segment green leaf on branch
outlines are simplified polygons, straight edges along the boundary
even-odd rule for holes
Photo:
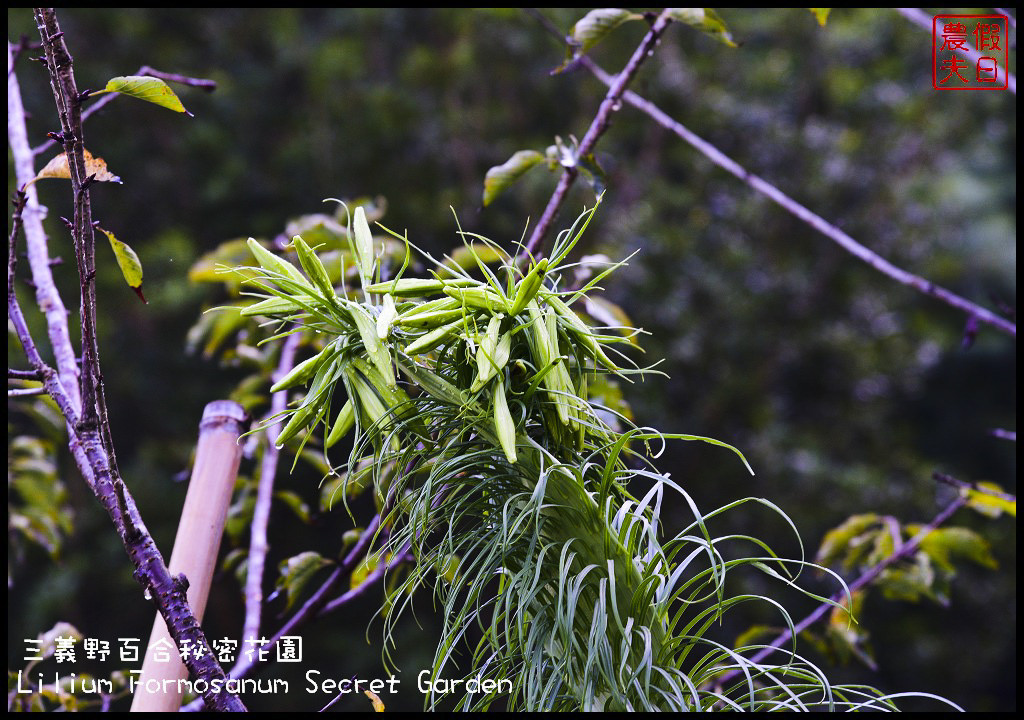
[[[999,565],[991,553],[990,546],[980,535],[969,529],[963,527],[936,528],[922,539],[921,548],[937,566],[950,575],[956,572],[952,561],[954,557],[966,559],[991,569],[996,569]]]
[[[722,18],[713,10],[709,8],[669,8],[669,14],[673,20],[696,27],[711,37],[731,47],[737,47]]]
[[[362,562],[352,571],[350,578],[350,589],[355,589],[364,583],[371,573],[375,571],[382,560],[381,553],[377,552],[366,556]]]
[[[539,164],[545,162],[545,156],[537,151],[529,150],[523,150],[515,152],[510,159],[501,165],[490,168],[487,172],[485,178],[483,196],[483,207],[487,206],[492,202],[506,189],[517,181],[528,171]]]
[[[642,19],[644,15],[617,8],[600,8],[591,11],[575,24],[570,32],[570,36],[579,46],[579,53],[584,54],[614,30],[625,22]]]
[[[278,491],[274,493],[275,498],[283,503],[304,523],[308,524],[310,521],[310,511],[309,507],[302,499],[299,495],[291,491]]]
[[[71,533],[73,516],[68,504],[67,490],[59,478],[57,465],[52,444],[39,438],[28,436],[18,436],[8,442],[8,483],[9,493],[8,514],[9,542],[17,546],[16,534],[41,547],[54,559],[58,556],[65,537]]]
[[[831,565],[844,555],[852,542],[879,521],[879,516],[872,513],[851,516],[839,526],[827,532],[820,547],[815,561],[824,566]]]
[[[162,79],[146,76],[119,76],[110,79],[104,89],[92,94],[98,94],[108,92],[116,92],[136,98],[192,117],[192,113],[187,111],[173,90]]]
[[[114,234],[102,228],[97,228],[107,236],[125,281],[144,303],[148,303],[142,291],[143,269],[140,261],[137,255],[131,247],[116,238]]]
[[[936,581],[935,571],[927,555],[920,551],[915,557],[913,564],[903,564],[886,568],[879,576],[875,583],[881,590],[884,597],[891,600],[900,600],[912,602],[918,602],[923,597],[932,599],[942,603],[943,599],[941,595],[936,594],[934,585]]]
[[[301,595],[303,589],[319,570],[333,563],[312,551],[307,551],[282,561],[279,566],[279,576],[276,587],[280,590],[285,590],[287,597],[286,610],[290,609],[294,603]]]

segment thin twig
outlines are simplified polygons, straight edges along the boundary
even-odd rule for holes
[[[8,368],[7,375],[8,379],[35,380],[39,380],[40,376],[36,370],[24,370],[12,369]]]
[[[137,74],[155,77],[168,82],[172,82],[198,88],[207,92],[212,92],[216,90],[218,84],[214,80],[202,78],[197,78],[175,73],[162,72],[146,65],[139,68]]]
[[[213,92],[216,88],[216,82],[210,79],[196,78],[178,74],[162,72],[143,64],[137,71],[135,75],[147,75],[169,81],[201,89],[207,92]],[[98,99],[82,112],[82,123],[118,97],[121,93],[107,93]],[[37,155],[46,151],[57,143],[52,139],[48,139],[32,149],[33,153]]]
[[[8,69],[8,76],[14,73],[14,65],[24,51],[37,49],[40,47],[38,43],[32,43],[26,35],[22,35],[17,44],[8,42],[9,49],[12,53],[12,57]]]
[[[966,504],[966,498],[958,496],[948,504],[926,525],[920,531],[881,562],[865,571],[853,582],[847,586],[850,595],[871,583],[884,571],[892,565],[913,555],[927,535],[947,521],[952,515]],[[794,625],[793,630],[787,629],[781,633],[769,644],[750,658],[749,664],[758,664],[775,652],[784,644],[824,617],[830,611],[847,597],[847,592],[843,591],[833,595],[830,601],[821,603],[813,612]],[[742,667],[737,667],[715,679],[715,685],[720,687],[744,672]]]
[[[7,395],[9,398],[45,395],[46,391],[44,387],[40,386],[39,387],[21,388],[13,388],[7,390]]]
[[[627,90],[623,95],[623,100],[647,115],[660,125],[674,133],[719,166],[771,200],[833,241],[845,250],[895,281],[935,298],[1014,337],[1016,328],[1014,323],[930,281],[899,268],[858,242],[846,233],[810,210],[762,178],[748,171],[715,147],[701,138],[653,104],[635,93]],[[607,86],[616,81],[588,57],[584,56],[579,61]]]
[[[263,597],[262,584],[266,558],[269,548],[267,533],[275,480],[280,454],[276,442],[281,429],[279,423],[268,427],[264,434],[265,440],[258,487],[250,534],[250,546],[248,554],[246,583],[244,591],[246,611],[242,634],[242,639],[259,638]],[[301,334],[295,333],[288,337],[283,345],[277,369],[273,377],[274,382],[279,381],[292,369],[301,338]],[[273,417],[283,412],[287,407],[288,390],[283,390],[274,394],[270,413]]]
[[[996,490],[992,488],[981,485],[975,482],[964,481],[944,473],[936,472],[933,475],[933,479],[961,490],[971,490],[978,493],[986,495],[1011,503],[1016,503],[1016,499],[1014,495]]]
[[[363,582],[355,588],[351,589],[328,603],[318,612],[316,616],[323,616],[340,608],[362,594],[392,567],[410,559],[410,543],[405,543],[393,556],[391,560],[379,563],[373,571],[367,575]]]
[[[358,586],[347,591],[327,604],[318,612],[318,616],[327,614],[343,606],[361,595],[381,578],[382,578],[389,567],[389,563],[381,562],[372,572],[368,574]]]
[[[632,81],[643,62],[651,55],[660,37],[671,22],[669,10],[664,10],[658,16],[624,68],[614,79],[591,124],[575,152],[577,158],[582,159],[591,153],[597,142],[610,126],[613,113],[620,109],[622,95],[628,85]],[[542,255],[540,244],[557,216],[560,208],[578,174],[576,165],[565,169],[548,203],[521,255],[538,257]]]
[[[946,26],[941,20],[936,22],[933,16],[917,8],[898,8],[899,13],[905,18],[930,33],[934,31],[933,23],[937,24],[940,30]],[[965,45],[954,45],[953,50],[971,62],[976,64],[982,55],[974,49]],[[1016,79],[1014,74],[1010,72],[1008,68],[1004,68],[1007,78],[1007,88],[1011,93],[1016,94]],[[1003,41],[1009,41],[1005,37]]]

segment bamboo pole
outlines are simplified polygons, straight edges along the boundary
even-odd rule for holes
[[[189,582],[187,593],[188,602],[197,620],[202,621],[229,504],[241,456],[241,449],[237,442],[241,434],[246,416],[242,407],[235,402],[222,400],[209,403],[203,411],[195,462],[168,569],[173,575],[184,574]],[[189,677],[164,622],[158,613],[155,620],[131,710],[135,712],[177,712],[181,703],[180,681]],[[168,657],[164,659],[155,650],[163,650]]]

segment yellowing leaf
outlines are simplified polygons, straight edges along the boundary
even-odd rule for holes
[[[109,80],[104,90],[96,92],[118,92],[142,100],[153,103],[171,110],[193,116],[185,108],[171,88],[162,79],[146,76],[119,76]]]
[[[366,556],[362,562],[352,571],[350,578],[350,589],[356,589],[361,585],[374,570],[376,570],[382,559],[379,553],[375,553]]]
[[[990,569],[996,569],[998,565],[986,540],[980,535],[969,529],[961,527],[936,528],[921,540],[921,547],[938,566],[951,573],[955,570],[951,560],[955,557],[967,559]]]
[[[25,189],[38,180],[47,178],[70,179],[71,175],[66,153],[61,153],[49,161],[32,180],[26,184]],[[101,158],[95,157],[87,150],[83,150],[87,176],[93,176],[94,181],[121,183],[121,179],[108,170],[106,162]]]
[[[364,690],[364,694],[370,699],[374,712],[385,712],[385,705],[377,695],[371,691],[367,690]]]
[[[114,234],[102,228],[97,228],[107,236],[109,240],[119,266],[126,282],[144,303],[148,303],[143,294],[141,288],[143,276],[143,271],[140,260],[131,247],[116,238]]]
[[[967,499],[968,506],[980,513],[989,517],[998,517],[1004,512],[1014,517],[1016,516],[1016,500],[1014,496],[1006,493],[999,485],[989,482],[978,482],[975,488],[965,488],[962,492]]]
[[[840,525],[828,531],[823,540],[815,561],[819,564],[827,566],[832,564],[846,554],[849,544],[879,522],[879,516],[873,513],[852,515]]]

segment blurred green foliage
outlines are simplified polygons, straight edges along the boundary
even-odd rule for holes
[[[465,228],[512,245],[543,208],[554,182],[547,173],[531,173],[481,212],[484,175],[518,150],[548,147],[556,136],[582,135],[605,92],[583,69],[550,76],[565,51],[532,17],[513,10],[417,9],[78,9],[60,13],[80,88],[96,88],[143,65],[218,81],[215,94],[175,87],[194,120],[142,103],[117,100],[87,123],[86,143],[126,184],[93,189],[94,216],[137,251],[146,270],[146,307],[125,286],[111,254],[100,246],[101,354],[120,466],[160,547],[170,549],[185,475],[203,404],[228,394],[247,372],[185,351],[186,335],[202,309],[223,300],[211,285],[188,283],[188,268],[226,239],[251,235],[273,240],[297,214],[323,212],[322,197],[381,196],[389,200],[386,223],[432,253],[456,247],[451,207]],[[729,458],[698,445],[670,446],[658,463],[709,508],[749,494],[769,498],[794,518],[810,555],[828,530],[859,512],[892,515],[908,525],[928,521],[951,493],[930,479],[936,469],[967,480],[993,480],[1015,494],[1015,446],[989,435],[990,428],[1015,429],[1015,341],[983,326],[972,348],[961,348],[965,317],[876,273],[725,173],[646,117],[624,107],[596,150],[610,187],[584,251],[638,256],[607,285],[607,294],[652,334],[643,344],[672,380],[624,388],[639,423],[720,438],[742,449],[758,473],[752,480]],[[931,89],[928,34],[891,11],[839,9],[822,28],[807,10],[736,10],[720,12],[740,47],[733,50],[687,27],[672,28],[632,88],[758,174],[892,261],[989,307],[1015,307],[1016,98],[1004,92],[941,92]],[[954,519],[984,537],[1000,570],[960,565],[945,608],[867,597],[860,620],[871,636],[877,672],[854,663],[840,672],[886,689],[938,691],[973,711],[1015,708],[1015,520],[982,518],[966,512]],[[8,668],[21,667],[22,643],[65,619],[91,637],[146,636],[152,618],[117,540],[64,454],[57,462],[76,517],[56,563],[44,553],[10,569]],[[381,676],[379,631],[365,631],[381,598],[375,595],[307,631],[309,663],[333,677]],[[339,512],[315,513],[309,527],[284,506],[274,509],[271,566],[330,538],[333,549],[352,523]],[[78,296],[66,233],[56,218],[71,213],[68,186],[54,179],[39,184],[65,302],[74,309]],[[43,67],[20,59],[17,68],[35,145],[57,126]],[[432,654],[437,628],[426,598],[396,655],[407,688]],[[206,625],[212,637],[237,636],[242,612],[237,583],[227,572],[215,584]],[[592,55],[608,71],[618,71],[644,31],[632,22],[604,39]],[[303,468],[278,483],[318,508],[318,473]],[[36,33],[28,11],[9,9],[9,39]],[[562,9],[544,13],[566,32],[584,11]],[[578,186],[565,207],[565,224],[593,194]],[[298,709],[294,697],[260,699],[261,707]],[[421,698],[414,691],[387,706],[417,708]],[[30,432],[30,421],[14,415],[8,435]],[[748,628],[724,626],[725,643]],[[739,528],[761,518],[729,515]],[[318,709],[330,699],[319,695],[302,709]],[[366,709],[351,698],[334,707]]]

